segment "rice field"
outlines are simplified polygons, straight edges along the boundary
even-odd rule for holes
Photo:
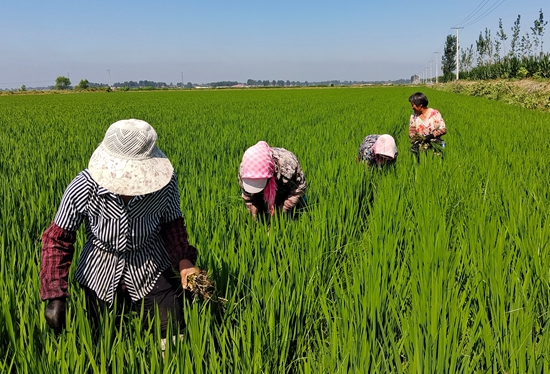
[[[0,373],[14,373],[500,373],[550,372],[550,221],[550,115],[477,98],[423,88],[432,106],[441,112],[449,130],[445,158],[423,153],[419,161],[410,153],[407,131],[411,109],[407,99],[418,87],[371,87],[365,88],[98,93],[0,97],[0,328]],[[57,338],[47,326],[39,294],[40,236],[53,219],[65,187],[83,169],[111,123],[124,118],[139,118],[151,123],[158,133],[160,147],[171,160],[179,179],[181,202],[191,242],[199,249],[198,266],[210,272],[220,294],[228,300],[225,307],[201,301],[183,305],[187,325],[183,340],[176,340],[161,357],[158,325],[146,329],[137,314],[120,321],[106,315],[100,339],[93,339],[86,316],[84,294],[71,276],[67,329]],[[236,176],[243,151],[260,140],[291,150],[300,159],[308,184],[306,209],[296,219],[277,214],[269,223],[252,221],[241,198]],[[395,136],[400,155],[395,166],[387,169],[368,168],[354,161],[364,135],[388,133]],[[76,259],[85,239],[83,229],[78,234]]]

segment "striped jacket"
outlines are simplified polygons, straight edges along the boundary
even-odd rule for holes
[[[40,295],[43,300],[67,296],[67,276],[72,260],[77,229],[84,222],[87,240],[82,249],[75,275],[76,279],[80,284],[93,290],[100,299],[112,304],[116,289],[120,283],[124,281],[133,300],[141,299],[150,292],[161,273],[171,266],[177,268],[179,261],[187,258],[194,263],[196,259],[195,249],[189,245],[180,207],[180,198],[175,173],[167,186],[156,192],[134,197],[126,206],[119,196],[98,185],[91,177],[88,170],[84,170],[70,183],[65,192],[53,223],[43,235],[42,261],[40,273],[41,283]]]

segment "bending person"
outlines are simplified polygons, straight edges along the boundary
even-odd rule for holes
[[[189,245],[187,233],[180,207],[180,197],[177,180],[171,163],[156,145],[157,133],[147,122],[134,119],[117,121],[109,127],[102,142],[92,155],[87,169],[80,172],[66,188],[54,221],[43,234],[40,275],[40,298],[48,303],[45,309],[46,321],[58,334],[65,324],[66,302],[68,296],[68,274],[74,256],[77,229],[84,223],[87,237],[76,269],[75,278],[84,289],[92,327],[98,328],[100,314],[116,305],[118,311],[139,311],[143,303],[146,317],[155,318],[155,310],[158,306],[163,339],[170,319],[174,324],[174,333],[183,326],[183,309],[182,288],[187,288],[187,276],[200,271],[194,265],[197,258],[197,250]],[[175,272],[181,276],[174,279]]]
[[[378,165],[380,166],[393,163],[396,161],[398,153],[394,138],[390,135],[386,134],[381,135],[373,134],[365,137],[360,146],[358,154],[357,161],[367,162],[368,166]]]
[[[282,148],[272,148],[264,141],[260,141],[245,151],[240,167],[238,176],[243,198],[250,213],[255,217],[259,214],[266,213],[273,215],[276,207],[287,213],[303,202],[304,194],[307,186],[303,172],[297,157],[291,152]]]

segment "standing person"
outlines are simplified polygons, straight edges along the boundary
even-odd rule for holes
[[[40,275],[40,299],[48,302],[45,311],[46,322],[58,333],[64,328],[65,319],[69,269],[73,259],[77,230],[84,222],[87,240],[83,247],[76,271],[76,279],[84,289],[92,326],[98,328],[99,314],[117,304],[117,310],[140,310],[142,303],[148,316],[154,319],[156,306],[158,306],[162,333],[164,339],[169,319],[175,323],[175,328],[182,328],[183,307],[182,288],[187,288],[187,276],[200,271],[194,265],[197,258],[197,250],[189,244],[180,206],[180,197],[176,176],[169,160],[156,145],[157,133],[147,122],[135,119],[117,121],[109,127],[103,140],[91,156],[88,167],[79,173],[66,189],[54,220],[43,234]],[[178,270],[181,279],[174,279],[174,270]]]
[[[398,153],[394,138],[390,135],[386,134],[381,135],[373,134],[365,137],[360,146],[358,154],[357,161],[364,161],[370,166],[377,165],[381,166],[394,163],[396,161]]]
[[[245,151],[240,167],[238,178],[244,200],[247,208],[255,219],[258,214],[265,213],[273,215],[276,207],[288,212],[301,203],[307,186],[303,172],[297,157],[291,152],[282,148],[272,148],[264,141],[260,141]]]
[[[416,153],[420,150],[430,148],[433,142],[443,148],[445,147],[445,142],[440,138],[448,132],[444,121],[439,111],[428,106],[428,98],[421,92],[416,92],[409,97],[409,101],[413,109],[413,113],[410,118],[409,129],[408,133],[411,140],[412,146],[411,150]]]

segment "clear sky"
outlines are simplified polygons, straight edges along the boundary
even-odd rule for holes
[[[545,20],[550,19],[550,7],[543,9],[548,0],[473,0],[451,1],[294,0],[262,1],[157,0],[87,1],[0,0],[0,88],[36,87],[53,85],[57,76],[68,76],[74,86],[83,78],[95,83],[109,83],[145,80],[173,83],[186,82],[199,83],[257,80],[323,81],[332,80],[364,81],[409,79],[412,75],[435,69],[435,52],[439,52],[439,64],[447,35],[456,33],[453,27],[465,27],[459,31],[460,47],[474,46],[479,34],[487,28],[495,39],[501,17],[505,33],[510,37],[514,21],[521,14],[521,35],[529,33],[542,8]],[[547,26],[544,37],[544,52],[550,51],[550,31]]]

